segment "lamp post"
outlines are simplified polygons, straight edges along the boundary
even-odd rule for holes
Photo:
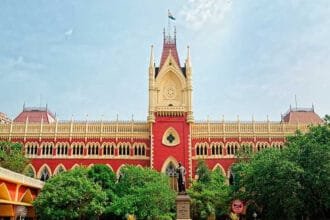
[[[257,214],[254,210],[254,213],[252,215],[254,219],[255,220],[256,220],[257,216]]]

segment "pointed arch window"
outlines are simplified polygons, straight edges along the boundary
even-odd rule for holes
[[[239,148],[239,147],[238,143],[227,143],[227,155],[234,155],[238,152]]]
[[[50,178],[50,174],[48,169],[45,167],[44,167],[41,173],[40,180],[42,181],[46,181]]]
[[[55,175],[56,175],[65,171],[65,168],[61,165],[59,165],[59,166],[56,170],[54,174]]]
[[[127,143],[120,143],[119,146],[119,155],[122,156],[129,156],[130,154],[130,145]]]
[[[41,148],[43,149],[41,151],[42,155],[47,156],[51,156],[53,153],[53,143],[43,143]]]
[[[91,144],[88,144],[87,148],[87,152],[89,156],[95,156],[99,155],[99,148],[98,144],[94,143],[89,143]]]
[[[84,145],[81,143],[73,143],[71,149],[72,147],[72,155],[75,156],[79,155],[83,155],[83,151]]]
[[[57,148],[56,152],[57,156],[64,156],[68,155],[68,148],[69,148],[67,143],[60,143],[57,145]]]
[[[195,145],[196,155],[199,156],[203,156],[208,155],[208,144],[206,143],[198,143]]]
[[[29,177],[34,178],[35,178],[36,174],[35,176],[35,171],[31,166],[33,165],[28,165],[23,172],[23,174]]]
[[[27,157],[33,157],[37,155],[38,151],[38,144],[36,143],[28,143],[26,144],[25,153]]]
[[[145,144],[141,143],[136,143],[138,144],[134,144],[134,155],[137,156],[145,156]]]
[[[223,144],[221,143],[219,143],[215,142],[217,143],[212,143],[211,146],[211,154],[213,155],[218,155],[216,156],[221,155],[222,155],[223,148]]]
[[[103,147],[103,155],[107,156],[114,155],[114,144],[110,143],[106,143],[108,144],[104,144]]]

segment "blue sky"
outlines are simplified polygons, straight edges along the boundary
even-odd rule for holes
[[[85,119],[87,113],[89,119],[113,119],[119,114],[119,118],[130,120],[133,113],[135,119],[146,120],[148,102],[148,69],[150,45],[154,44],[156,61],[159,64],[162,45],[162,29],[167,26],[167,12],[169,8],[176,19],[178,51],[182,64],[186,56],[186,46],[190,44],[193,70],[193,102],[195,119],[202,120],[208,118],[218,120],[224,115],[226,120],[235,120],[238,114],[242,120],[250,120],[253,114],[257,120],[265,120],[267,115],[273,120],[280,120],[280,114],[285,112],[291,103],[294,107],[294,97],[296,93],[299,106],[309,107],[314,103],[316,112],[323,116],[330,113],[329,91],[330,85],[330,0],[305,1],[301,0],[220,0],[158,1],[150,0],[96,1],[34,0],[30,1],[4,0],[0,4],[0,110],[13,118],[21,111],[24,102],[29,106],[46,105],[62,119]]]

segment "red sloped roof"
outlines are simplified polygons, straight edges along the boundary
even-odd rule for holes
[[[292,109],[294,110],[289,110],[288,113],[286,113],[282,119],[282,121],[290,123],[298,123],[315,124],[319,124],[323,123],[323,121],[320,117],[320,116],[315,113],[314,110],[306,110]]]
[[[37,123],[39,123],[43,120],[44,123],[50,123],[55,122],[56,118],[55,117],[51,112],[46,109],[48,108],[24,108],[22,112],[14,119],[14,122],[18,122],[25,123],[28,117],[28,122]]]
[[[161,58],[160,64],[159,68],[163,68],[162,67],[171,52],[171,54],[178,65],[180,68],[180,63],[175,40],[169,39],[164,39],[163,48]]]

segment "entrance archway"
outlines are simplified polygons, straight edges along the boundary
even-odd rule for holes
[[[169,178],[169,184],[172,189],[176,191],[178,190],[177,186],[176,169],[178,167],[178,163],[175,158],[171,156],[172,157],[167,158],[167,159],[164,163],[161,172],[166,174]]]

